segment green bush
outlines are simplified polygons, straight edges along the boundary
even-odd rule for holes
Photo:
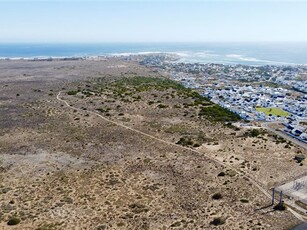
[[[243,198],[239,200],[241,201],[240,202],[244,203],[248,203],[250,201],[247,199]]]
[[[20,223],[20,219],[15,217],[12,217],[12,219],[11,217],[7,223],[7,225],[16,225]]]
[[[219,217],[215,218],[214,217],[213,221],[210,222],[211,225],[216,225],[214,226],[223,225],[225,222],[225,220]]]
[[[173,228],[174,227],[178,227],[182,224],[180,223],[182,222],[178,221],[174,223],[169,226]]]
[[[229,110],[221,107],[222,106],[216,105],[212,105],[214,106],[206,107],[202,107],[199,113],[199,116],[202,117],[202,116],[206,117],[209,121],[216,122],[235,122],[240,120],[241,119],[240,116]]]
[[[300,155],[296,155],[294,158],[294,160],[298,161],[297,162],[297,163],[301,163],[302,162],[306,159],[306,155],[302,154],[298,154]]]
[[[212,197],[212,199],[217,200],[221,199],[222,197],[223,196],[219,193],[215,193]]]
[[[107,110],[103,108],[97,108],[96,110],[102,113],[107,112]]]
[[[253,129],[252,131],[251,129],[250,135],[251,133],[251,137],[256,137],[260,135],[260,131],[257,129]]]
[[[282,202],[281,206],[280,203],[276,204],[273,209],[276,210],[282,211],[286,210],[286,205]]]
[[[191,146],[195,143],[189,138],[181,137],[180,140],[175,144],[178,144],[184,146]]]
[[[244,134],[243,136],[246,137],[258,137],[259,135],[263,135],[264,133],[264,131],[260,129],[253,129],[251,130],[247,130]]]
[[[128,78],[124,78],[114,83],[113,86],[116,86],[116,90],[120,92],[124,92],[127,91],[127,87],[131,86],[134,87],[137,92],[141,92],[153,89],[161,91],[172,88],[172,89],[181,90],[185,90],[184,86],[172,80],[164,78],[155,78],[151,77],[135,76],[137,77]]]
[[[163,104],[159,104],[158,107],[159,108],[168,108],[168,106]]]
[[[70,95],[75,95],[79,92],[77,91],[75,91],[71,90],[73,91],[68,91],[67,94]]]

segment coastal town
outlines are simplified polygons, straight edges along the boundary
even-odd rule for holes
[[[289,135],[306,143],[307,139],[307,66],[258,66],[236,65],[188,63],[183,63],[168,56],[162,55],[145,55],[139,63],[156,69],[157,71],[169,73],[172,78],[187,87],[195,89],[215,103],[236,113],[243,119],[249,121],[272,122],[277,122],[283,124],[283,131]]]
[[[191,0],[100,0],[96,1],[22,0],[0,0],[0,78],[0,230],[199,230],[307,230],[307,30],[303,27],[307,20],[307,0]]]

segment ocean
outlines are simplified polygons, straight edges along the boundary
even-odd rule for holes
[[[75,57],[98,56],[130,55],[152,53],[163,53],[176,54],[180,57],[179,62],[199,63],[240,64],[257,66],[266,65],[307,65],[307,42],[305,43],[112,43],[90,44],[6,44],[0,43],[0,58],[35,58],[58,57]]]

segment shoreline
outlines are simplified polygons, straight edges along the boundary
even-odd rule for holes
[[[164,43],[163,42],[157,43],[115,43],[34,43],[0,43],[0,60],[7,59],[30,60],[47,60],[54,59],[58,60],[75,59],[92,59],[114,57],[129,58],[151,56],[164,56],[175,57],[180,62],[186,63],[209,64],[239,65],[254,66],[307,66],[306,58],[307,48],[307,43],[300,43],[296,42],[288,43],[257,43],[251,42],[247,43],[241,42],[224,42],[220,43],[216,42],[202,42],[204,43],[194,42],[178,43],[174,42]]]
[[[162,56],[170,60],[166,60],[176,63],[191,64],[205,65],[206,64],[212,64],[228,66],[252,66],[259,67],[264,66],[268,66],[289,67],[287,66],[296,67],[307,67],[307,63],[305,64],[288,63],[272,64],[257,64],[237,63],[229,61],[210,61],[206,62],[198,61],[195,59],[187,60],[184,55],[179,53],[173,52],[138,52],[134,53],[111,53],[103,55],[92,55],[70,56],[42,56],[20,57],[0,57],[0,61],[71,61],[90,60],[97,61],[104,60],[112,58],[135,58],[158,57]],[[271,61],[273,63],[279,63],[275,62]]]

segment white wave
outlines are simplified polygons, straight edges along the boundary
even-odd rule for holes
[[[132,53],[125,52],[121,53],[109,53],[106,55],[111,56],[127,56],[136,55],[136,53]]]
[[[192,56],[186,52],[177,52],[159,51],[147,51],[145,52],[130,52],[114,53],[110,53],[106,54],[106,56],[119,57],[125,57],[141,55],[155,55],[153,54],[160,55],[170,55],[175,56],[181,59],[182,58],[188,58]]]
[[[167,52],[154,51],[150,52],[152,51],[148,51],[146,52],[129,52],[113,53],[109,53],[106,55],[113,56],[128,56],[143,55],[158,54],[162,54]]]
[[[187,52],[165,52],[172,55],[175,55],[181,57],[190,57],[191,55]]]
[[[236,54],[229,54],[224,56],[228,57],[226,58],[231,58],[246,62],[250,62],[263,63],[269,64],[282,65],[297,65],[296,63],[286,62],[275,61],[262,59],[259,59],[251,57],[247,57],[242,55]]]
[[[193,56],[201,58],[215,58],[221,56],[210,51],[204,51],[202,52],[195,52],[193,55]]]
[[[235,54],[227,54],[226,57],[233,58],[241,58],[242,56],[243,55]]]
[[[263,61],[265,60],[261,60],[251,57],[246,57],[242,55],[236,54],[228,54],[230,55],[226,55],[226,57],[231,58],[238,59],[242,61],[254,62],[258,62]]]

